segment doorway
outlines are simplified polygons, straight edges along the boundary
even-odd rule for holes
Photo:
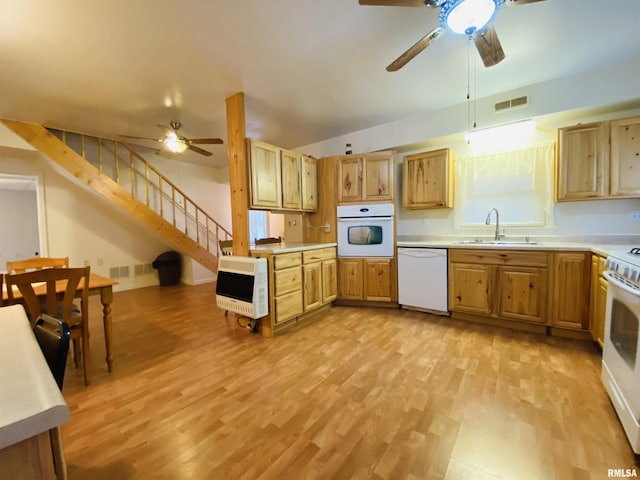
[[[24,175],[0,174],[0,209],[2,213],[0,217],[0,272],[5,270],[6,261],[10,261],[38,256],[42,255],[42,249],[40,221],[40,208],[41,188],[39,177]]]

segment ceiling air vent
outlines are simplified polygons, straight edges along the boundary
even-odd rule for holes
[[[517,107],[524,106],[528,104],[528,98],[526,95],[495,103],[494,108],[494,112],[498,112]]]

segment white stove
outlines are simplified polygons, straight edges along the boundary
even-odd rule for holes
[[[614,252],[607,257],[605,265],[607,272],[609,272],[608,278],[614,278],[622,282],[630,288],[640,293],[640,247],[635,247],[627,251]]]
[[[606,270],[603,274],[608,281],[604,337],[603,344],[602,380],[635,454],[640,453],[640,287],[640,248],[633,248],[625,252],[614,252],[606,260]]]

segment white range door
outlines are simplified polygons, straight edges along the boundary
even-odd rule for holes
[[[413,307],[440,314],[448,315],[447,260],[447,249],[398,247],[397,251],[398,255],[398,297],[400,306]]]

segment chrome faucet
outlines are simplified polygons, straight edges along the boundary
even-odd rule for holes
[[[495,231],[494,240],[496,241],[500,240],[504,238],[504,233],[500,233],[499,220],[499,213],[497,208],[491,208],[488,213],[485,222],[486,225],[490,225],[491,221],[491,213],[495,211],[496,217],[496,227]]]

